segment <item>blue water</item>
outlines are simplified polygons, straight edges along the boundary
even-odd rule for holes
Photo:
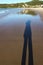
[[[0,8],[0,13],[5,13],[6,11],[10,13],[15,13],[19,12],[23,10],[23,8]]]
[[[28,14],[17,14],[17,12],[19,12],[23,10],[23,8],[0,8],[0,25],[3,24],[12,24],[10,25],[18,23],[24,23],[28,20],[31,20],[33,22],[40,22],[41,20],[40,16],[38,14],[33,16],[34,15]],[[15,15],[15,13],[16,13],[16,14]]]
[[[0,8],[0,12],[3,11],[7,10],[7,8]]]

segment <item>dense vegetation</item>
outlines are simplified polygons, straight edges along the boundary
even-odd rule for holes
[[[32,1],[30,2],[26,2],[27,4],[32,5],[42,5],[43,3],[43,1]]]
[[[25,4],[32,6],[33,5],[42,5],[43,3],[43,1],[37,1],[39,0],[35,1],[32,1],[24,3],[20,3],[12,4],[0,4],[0,8],[10,8],[10,7],[14,8],[18,8],[21,7],[19,8],[23,7],[23,4],[25,7]]]

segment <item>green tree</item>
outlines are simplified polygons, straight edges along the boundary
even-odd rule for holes
[[[33,4],[36,5],[40,5],[40,0],[32,0]]]
[[[34,2],[39,2],[41,0],[31,0]]]

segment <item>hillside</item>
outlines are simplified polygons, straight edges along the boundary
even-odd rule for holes
[[[13,4],[15,3],[11,4],[0,4],[0,8],[11,8],[9,7],[13,8],[17,8],[21,7],[19,8],[24,7],[29,7],[38,5],[38,6],[43,4],[43,1],[35,2],[31,1],[31,2],[19,3]]]

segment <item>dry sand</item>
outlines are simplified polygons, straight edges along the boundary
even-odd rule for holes
[[[12,21],[13,24],[10,23],[8,26],[8,23],[4,23],[1,25],[0,26],[0,65],[21,65],[21,61],[23,46],[23,41],[24,43],[23,39],[23,35],[25,27],[25,23],[21,23],[20,25],[16,23],[17,24],[13,23],[13,21],[16,21],[14,20]],[[37,22],[32,21],[31,25],[32,35],[32,39],[33,51],[34,65],[43,65],[43,22],[41,21],[42,22],[36,21]],[[18,19],[17,22],[20,22],[18,21],[22,22],[22,19]],[[34,8],[33,10],[37,11],[36,10],[38,11],[38,9],[35,10]],[[40,14],[42,10],[39,9],[40,12]],[[4,17],[3,20],[4,22]],[[1,19],[0,21],[1,23]],[[24,19],[23,21],[25,21]],[[8,19],[8,21],[9,21],[9,20]],[[28,55],[28,54],[27,53],[27,55]]]

